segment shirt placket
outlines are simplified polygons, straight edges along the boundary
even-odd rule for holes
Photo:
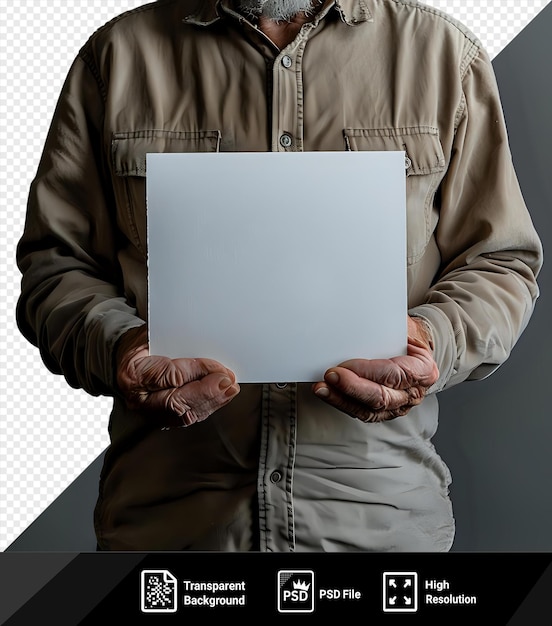
[[[293,502],[293,473],[295,461],[297,422],[296,384],[277,383],[263,385],[262,429],[258,481],[260,547],[261,551],[275,552],[295,551],[295,536]]]
[[[275,152],[303,151],[303,92],[302,65],[303,55],[308,36],[314,24],[305,24],[296,39],[282,50],[275,59],[272,71],[272,142],[271,149]]]
[[[295,460],[297,421],[296,384],[277,383],[264,386],[263,401],[263,422],[258,483],[260,522],[260,539],[261,551],[293,551],[295,547],[295,538],[293,496],[293,472]],[[272,68],[272,89],[271,148],[273,152],[295,152],[303,150],[303,103],[302,58],[311,25],[305,25],[296,39],[275,57]]]

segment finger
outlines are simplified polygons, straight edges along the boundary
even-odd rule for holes
[[[230,378],[233,383],[237,380],[233,371],[214,359],[202,358],[179,358],[173,359],[173,363],[182,371],[184,382],[183,384],[200,379],[209,374],[216,373],[225,374]]]
[[[388,359],[354,359],[343,362],[339,366],[352,371],[362,378],[366,378],[395,389],[405,389],[419,385],[429,387],[435,383],[439,376],[437,365],[432,356],[425,348],[409,344],[408,354]]]
[[[173,388],[178,387],[184,384],[185,379],[182,368],[178,367],[172,360],[166,357],[158,356],[146,356],[137,360],[133,363],[132,380],[132,388],[134,392],[140,393]]]
[[[352,359],[342,363],[337,367],[330,370],[326,373],[325,378],[332,372],[336,372],[343,383],[351,384],[360,379],[369,380],[392,389],[406,389],[412,386],[413,382],[408,375],[408,370],[403,369],[399,364],[390,359]],[[327,380],[332,384],[336,384],[329,380]]]
[[[230,402],[240,391],[239,385],[231,378],[224,373],[215,372],[171,391],[169,395],[163,399],[165,410],[182,418],[182,424],[189,425],[204,420],[216,411]]]
[[[235,383],[235,376],[233,372],[216,361],[208,359],[193,359],[187,358],[171,359],[160,356],[147,356],[136,361],[133,374],[133,388],[139,391],[155,391],[172,388],[176,388],[212,373],[218,372],[226,375]]]
[[[233,399],[240,389],[238,384],[225,374],[214,373],[180,387],[164,389],[153,391],[140,390],[132,396],[131,407],[157,415],[161,417],[164,425],[187,425],[204,419]]]
[[[325,376],[325,381],[329,389],[334,392],[334,400],[344,399],[351,400],[365,406],[369,411],[396,410],[403,406],[408,406],[420,399],[421,392],[418,386],[396,389],[385,384],[359,376],[354,372],[346,368],[337,367],[328,371]]]
[[[406,415],[413,406],[422,400],[414,397],[406,404],[392,408],[388,408],[376,409],[350,396],[346,396],[336,389],[321,382],[315,384],[313,388],[316,394],[320,399],[346,414],[363,422],[370,423],[382,422]]]

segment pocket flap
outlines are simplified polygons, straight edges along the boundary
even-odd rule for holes
[[[365,151],[386,151],[393,150],[406,152],[406,160],[405,167],[408,175],[419,175],[430,174],[442,171],[445,167],[445,159],[437,128],[429,127],[404,127],[402,128],[363,129],[348,128],[343,130],[348,150]]]
[[[153,130],[138,130],[134,131],[114,133],[112,137],[112,162],[114,173],[119,176],[146,176],[146,153],[163,153],[218,152],[220,144],[221,134],[219,130],[203,131],[175,131]]]

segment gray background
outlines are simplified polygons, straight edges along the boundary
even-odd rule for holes
[[[500,89],[514,161],[524,196],[544,246],[545,262],[539,281],[541,292],[532,320],[507,362],[489,378],[483,381],[461,385],[442,394],[440,427],[435,443],[453,473],[452,495],[457,523],[456,550],[552,551],[552,423],[550,365],[548,359],[552,353],[551,271],[546,257],[552,243],[552,4],[549,4],[493,61]]]
[[[441,394],[441,421],[435,444],[453,473],[452,495],[457,525],[457,535],[452,551],[552,551],[552,455],[549,450],[552,434],[551,412],[548,401],[550,381],[548,357],[552,352],[550,276],[546,261],[539,280],[542,293],[530,324],[506,364],[485,381],[464,384]],[[547,254],[551,235],[552,179],[552,78],[552,7],[550,3],[493,61],[502,97],[514,160],[524,195]],[[8,547],[6,551],[86,551],[95,549],[92,521],[102,455],[37,518],[35,522]]]

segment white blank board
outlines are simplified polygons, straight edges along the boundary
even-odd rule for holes
[[[148,311],[150,353],[172,357],[206,357],[216,359],[235,372],[238,382],[309,382],[321,380],[326,369],[350,358],[387,358],[407,352],[405,152],[385,152],[221,153],[164,153],[147,155]]]

